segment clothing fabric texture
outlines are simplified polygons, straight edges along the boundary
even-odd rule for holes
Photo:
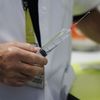
[[[69,36],[66,40],[47,56],[48,62],[48,63],[45,67],[45,88],[43,89],[39,89],[27,86],[19,87],[13,87],[0,84],[0,100],[45,100],[66,100],[67,93],[68,93],[72,83],[74,74],[73,75],[72,69],[70,66],[71,46],[71,42],[70,33]],[[69,28],[71,24],[72,17],[72,0],[70,0],[70,4],[68,4],[68,0],[39,0],[39,22],[40,26],[41,38],[42,46],[50,39],[56,34],[54,33],[61,31],[61,29],[65,28]],[[0,42],[4,42],[15,41],[25,42],[25,17],[23,9],[21,0],[11,0],[3,1],[5,0],[0,0]],[[55,9],[55,5],[56,3],[56,7]]]
[[[45,88],[43,89],[39,89],[27,86],[19,87],[13,87],[0,84],[0,100],[66,100],[66,97],[69,92],[73,82],[75,76],[72,67],[70,66],[71,54],[71,36],[69,32],[69,36],[54,50],[47,56],[48,62],[48,63],[45,67]],[[64,28],[69,29],[71,25],[72,21],[73,1],[74,0],[39,0],[39,5],[38,3],[39,9],[39,22],[41,37],[42,46],[49,40],[53,37],[54,37],[56,33],[60,31]],[[4,42],[17,41],[21,42],[25,42],[25,17],[22,5],[22,1],[20,0],[0,0],[0,43]]]

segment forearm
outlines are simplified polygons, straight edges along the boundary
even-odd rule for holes
[[[94,8],[89,15],[85,18],[84,17],[84,21],[83,19],[78,25],[78,27],[82,32],[82,33],[89,37],[91,39],[98,43],[100,43],[100,14],[99,10],[96,9],[98,8]]]

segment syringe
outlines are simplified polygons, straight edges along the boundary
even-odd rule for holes
[[[69,38],[72,29],[74,26],[75,25],[76,25],[82,21],[89,13],[90,15],[90,11],[88,11],[83,17],[74,24],[73,24],[71,28],[67,29],[63,29],[59,32],[52,38],[44,45],[43,46],[38,52],[40,54],[45,57],[46,56],[53,50],[57,47],[60,45],[58,44],[60,44],[66,39],[67,39],[68,36]],[[35,78],[31,81],[27,83],[29,84],[27,85],[39,88],[43,88],[45,83],[44,79],[44,75],[42,75],[34,77]]]
[[[70,29],[66,30],[67,29],[62,29],[61,31],[57,33],[54,37],[45,44],[37,53],[41,54],[43,56],[47,56],[47,54],[48,54],[53,50],[61,43],[70,35],[70,31],[72,31]],[[35,76],[33,80],[28,82],[27,84],[30,86],[38,88],[42,88],[41,89],[43,88],[45,83],[44,80],[44,75],[39,75],[41,76]]]
[[[61,43],[70,35],[71,29],[66,30],[68,29],[63,29],[59,32],[51,39],[41,48],[43,49],[40,49],[39,53],[40,51],[40,55],[41,53],[44,57],[45,56],[51,52],[53,50]]]
[[[45,56],[54,49],[61,43],[69,36],[71,32],[73,27],[79,23],[86,17],[90,14],[90,11],[88,11],[83,17],[73,24],[72,24],[71,28],[67,29],[63,29],[58,33],[50,40],[42,47],[42,50],[41,48],[39,52],[44,56]]]

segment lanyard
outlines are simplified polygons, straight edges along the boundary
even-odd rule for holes
[[[24,10],[29,9],[30,16],[32,21],[33,28],[35,32],[35,36],[36,35],[39,46],[41,47],[41,37],[40,33],[39,20],[38,6],[38,0],[23,0],[23,2]]]

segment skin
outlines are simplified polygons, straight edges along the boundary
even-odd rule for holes
[[[16,42],[12,43],[4,43],[0,44],[0,82],[7,85],[16,86],[20,86],[25,85],[27,81],[31,81],[34,77],[36,75],[40,75],[44,73],[44,65],[48,64],[47,63],[47,59],[44,57],[36,53],[40,48],[34,46],[34,47],[31,45],[27,43],[23,43]]]
[[[78,27],[82,32],[84,34],[92,40],[97,43],[100,44],[100,12],[97,8],[93,8],[95,9],[92,9],[90,14],[85,18],[84,17],[84,21],[83,19],[80,23],[78,23],[77,27],[78,25]]]

